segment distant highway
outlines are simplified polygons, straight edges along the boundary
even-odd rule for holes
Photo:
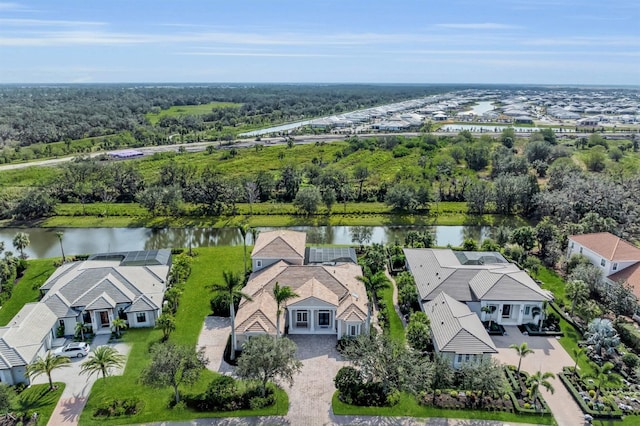
[[[270,146],[287,144],[287,140],[283,137],[262,137],[260,141],[244,139],[237,140],[230,144],[218,141],[175,144],[134,148],[147,156],[159,152],[178,152],[182,146],[186,152],[200,152],[206,150],[208,146],[212,145],[219,149],[244,148],[250,148],[256,145]],[[71,161],[78,156],[87,155],[93,158],[112,151],[101,151],[88,154],[80,154],[57,158],[33,161],[24,163],[17,163],[0,165],[0,171],[20,169],[35,166],[52,166]],[[294,137],[294,144],[313,144],[317,142],[329,142],[343,140],[354,135],[320,134],[322,135],[300,135]],[[422,133],[412,132],[405,133],[382,133],[358,134],[357,136],[361,138],[380,136],[398,136],[411,137],[420,135]],[[592,133],[571,133],[572,137],[587,137]],[[433,132],[436,136],[447,135],[454,135],[458,132]],[[621,137],[621,133],[606,133],[605,131],[604,135]],[[478,134],[495,136],[501,133],[484,132]]]

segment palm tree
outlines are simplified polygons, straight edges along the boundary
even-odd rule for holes
[[[224,283],[214,283],[211,290],[222,293],[229,299],[229,307],[231,322],[231,351],[230,358],[231,360],[235,359],[236,344],[235,337],[235,300],[244,298],[250,301],[252,300],[250,296],[242,292],[243,284],[239,274],[229,271],[223,271],[223,275]]]
[[[79,334],[81,338],[82,341],[84,341],[84,330],[85,326],[84,322],[76,322],[75,327],[75,334],[77,335]]]
[[[237,226],[237,228],[241,235],[243,239],[243,257],[244,273],[246,277],[247,271],[247,243],[246,238],[250,228],[248,224],[242,224]]]
[[[524,342],[519,345],[515,344],[510,345],[509,347],[515,350],[517,353],[519,357],[519,361],[517,369],[518,375],[519,375],[520,370],[521,366],[521,362],[523,358],[532,353],[535,351],[529,348],[527,343],[525,342]]]
[[[156,321],[156,327],[161,329],[163,332],[163,341],[167,340],[172,332],[176,329],[175,319],[174,316],[168,313],[162,313]]]
[[[529,388],[530,392],[530,396],[531,400],[536,408],[537,410],[537,402],[536,404],[539,388],[539,386],[542,386],[548,390],[552,394],[554,394],[555,390],[549,380],[555,378],[554,374],[550,372],[541,373],[541,371],[539,371],[534,374],[530,375],[526,383]]]
[[[492,319],[491,314],[494,312],[495,308],[495,307],[491,305],[486,305],[488,306],[484,306],[481,308],[481,312],[483,312],[489,315],[489,325],[488,327],[490,331],[492,324]]]
[[[614,364],[610,362],[606,362],[601,366],[594,364],[592,365],[593,369],[593,372],[583,377],[593,379],[596,387],[596,392],[595,396],[594,401],[598,400],[600,392],[603,387],[619,385],[622,381],[621,377],[617,374],[612,372],[614,368]]]
[[[580,347],[576,347],[572,349],[572,353],[575,360],[575,363],[573,373],[574,375],[577,374],[577,369],[578,363],[585,351],[584,348]]]
[[[273,291],[277,306],[277,310],[276,327],[277,329],[276,338],[280,337],[280,318],[282,314],[282,304],[293,298],[300,297],[288,286],[280,287],[279,283],[276,281]]]
[[[117,318],[112,321],[111,326],[112,329],[115,333],[118,339],[121,335],[120,331],[128,327],[126,321],[120,318]]]
[[[355,277],[364,284],[368,296],[369,302],[367,305],[368,309],[367,316],[367,320],[368,324],[372,315],[372,304],[376,300],[376,296],[378,291],[389,286],[389,281],[382,270],[377,273],[372,275],[371,274],[367,267],[365,273],[365,274],[366,275]]]
[[[24,252],[24,249],[30,245],[29,234],[22,232],[17,232],[13,239],[13,245],[20,253],[21,259],[26,259],[27,257]]]
[[[65,261],[65,256],[63,247],[62,238],[64,234],[62,231],[57,231],[56,234],[60,244],[62,255],[62,262],[64,265]]]
[[[68,367],[71,363],[69,357],[57,357],[48,351],[45,357],[39,357],[26,367],[28,376],[33,379],[43,374],[47,375],[49,383],[49,390],[53,390],[54,388],[51,375],[52,371],[59,368]]]
[[[119,368],[124,366],[126,359],[126,357],[118,352],[115,348],[108,346],[99,346],[88,360],[82,363],[80,373],[83,374],[88,373],[89,377],[95,373],[102,373],[103,378],[106,378],[111,368]]]

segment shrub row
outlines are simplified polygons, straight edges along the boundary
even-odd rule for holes
[[[561,381],[569,391],[584,413],[591,415],[595,418],[608,419],[621,419],[623,414],[617,407],[611,411],[607,413],[597,410],[593,410],[584,400],[577,389],[576,389],[568,376],[572,374],[565,366],[559,376]]]

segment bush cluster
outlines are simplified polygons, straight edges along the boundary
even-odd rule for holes
[[[260,387],[255,385],[249,386],[237,381],[230,376],[220,375],[211,382],[204,394],[195,395],[185,398],[185,402],[187,406],[198,411],[232,411],[244,409],[250,409],[255,410],[274,405],[276,401],[275,391],[273,387],[267,387],[267,392],[263,397]]]
[[[93,412],[94,417],[106,417],[104,418],[135,415],[141,411],[144,406],[144,402],[136,398],[131,398],[127,399],[114,399],[105,401],[95,409],[94,414]]]
[[[380,382],[365,382],[362,377],[360,371],[352,367],[347,366],[340,369],[334,379],[334,383],[339,393],[340,400],[347,404],[359,406],[391,406],[399,403],[399,393],[395,392],[387,392]]]

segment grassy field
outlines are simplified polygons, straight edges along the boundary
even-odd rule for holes
[[[27,388],[19,395],[15,404],[15,411],[24,413],[37,412],[38,416],[37,426],[46,426],[58,402],[65,387],[65,383],[55,382],[57,388],[50,392],[48,384],[33,385]]]
[[[154,126],[162,117],[176,117],[188,115],[204,115],[210,113],[213,109],[226,108],[239,108],[242,104],[226,102],[213,102],[211,103],[196,105],[173,106],[157,113],[150,112],[145,114],[145,118]]]
[[[23,276],[14,287],[11,298],[3,304],[0,310],[0,326],[5,326],[19,311],[26,303],[35,302],[39,301],[39,288],[54,271],[56,269],[53,265],[54,259],[37,259],[28,261],[28,266]]]
[[[90,397],[80,419],[80,424],[124,424],[150,422],[187,420],[194,418],[285,414],[288,409],[288,398],[285,392],[279,389],[276,406],[254,411],[218,412],[196,412],[187,408],[180,410],[173,410],[166,407],[172,396],[171,388],[156,389],[142,385],[138,382],[142,369],[149,363],[149,346],[161,340],[162,334],[161,330],[133,329],[124,333],[124,340],[132,346],[124,375],[98,380],[93,387]],[[195,346],[204,321],[204,317],[210,313],[209,301],[211,296],[210,285],[222,280],[222,272],[226,270],[239,270],[242,266],[242,247],[212,247],[198,249],[192,268],[193,272],[186,284],[176,319],[176,330],[172,333],[170,340],[179,344]],[[143,412],[133,417],[119,418],[106,420],[93,418],[92,413],[102,401],[115,398],[129,398],[136,397],[145,403]],[[183,393],[196,393],[203,392],[216,373],[206,370],[195,385],[182,389]]]
[[[336,392],[333,397],[332,402],[333,411],[337,415],[366,416],[380,416],[411,417],[428,418],[426,417],[443,418],[470,419],[487,420],[497,420],[503,422],[516,422],[545,425],[551,425],[555,424],[554,419],[549,416],[542,417],[538,415],[520,415],[512,413],[500,412],[491,412],[479,410],[454,410],[433,408],[419,405],[414,397],[408,394],[402,394],[400,401],[396,406],[390,407],[362,407],[354,406],[342,403],[338,398]]]

